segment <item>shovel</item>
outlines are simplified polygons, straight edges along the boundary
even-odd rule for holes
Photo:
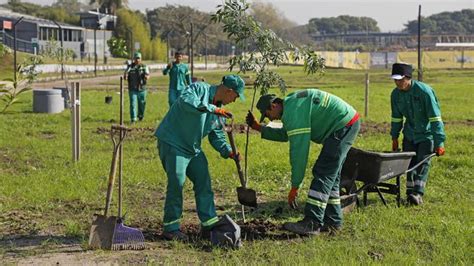
[[[143,233],[137,229],[125,226],[123,223],[122,218],[118,216],[107,216],[110,207],[117,166],[117,162],[119,150],[126,135],[126,133],[131,130],[123,126],[116,125],[112,125],[111,130],[111,138],[114,145],[112,161],[109,176],[107,193],[104,214],[94,214],[93,222],[91,227],[89,241],[89,247],[93,249],[119,250],[128,249],[145,249]],[[116,133],[121,134],[117,142],[115,137]]]
[[[114,145],[112,161],[110,170],[104,215],[98,214],[94,214],[93,222],[91,227],[89,241],[89,247],[93,249],[120,250],[131,249],[140,250],[145,248],[145,240],[141,231],[135,228],[130,227],[123,225],[122,210],[122,186],[121,182],[122,158],[122,144],[129,129],[123,126],[123,79],[121,76],[120,83],[120,125],[112,125],[111,130],[111,138]],[[117,158],[120,164],[119,181],[119,195],[118,216],[107,216],[110,205],[115,178],[117,165]],[[116,133],[120,134],[118,141],[114,138]]]
[[[238,157],[233,160],[235,161],[241,185],[241,187],[237,187],[237,191],[238,199],[239,203],[243,205],[256,208],[257,206],[257,202],[256,191],[252,189],[246,188],[246,180],[244,179],[244,175]],[[237,155],[238,153],[235,144],[233,133],[233,119],[230,127],[223,126],[224,130],[227,132],[232,150],[233,154]]]

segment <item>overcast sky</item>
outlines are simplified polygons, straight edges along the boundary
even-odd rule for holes
[[[418,13],[418,5],[422,4],[422,15],[427,16],[445,11],[458,11],[464,9],[474,9],[474,0],[399,0],[395,1],[391,0],[291,0],[260,0],[264,2],[271,2],[289,19],[301,25],[307,23],[310,18],[333,17],[340,15],[365,16],[374,18],[377,22],[382,31],[400,31],[408,21],[417,19]],[[138,9],[144,11],[147,9],[153,9],[168,4],[175,5],[177,4],[189,6],[204,11],[211,12],[216,10],[216,6],[224,1],[222,0],[128,0],[130,9]],[[22,0],[39,4],[51,4],[57,0]],[[0,3],[6,3],[8,0],[0,0]]]

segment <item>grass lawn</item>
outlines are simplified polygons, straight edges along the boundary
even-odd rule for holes
[[[343,232],[335,236],[324,235],[312,238],[300,238],[280,230],[283,223],[300,219],[311,179],[311,168],[320,151],[321,145],[312,144],[304,185],[300,193],[300,209],[296,211],[288,209],[286,201],[290,185],[290,169],[288,155],[288,144],[261,140],[258,134],[251,134],[249,154],[249,187],[258,191],[259,209],[248,213],[245,225],[242,220],[235,190],[238,185],[237,172],[233,161],[221,159],[205,139],[203,147],[208,159],[219,214],[226,213],[241,224],[247,238],[239,250],[210,249],[207,241],[196,239],[188,244],[163,241],[161,237],[164,196],[167,181],[157,153],[154,130],[167,111],[167,79],[159,73],[152,73],[145,120],[136,125],[124,145],[124,209],[127,225],[142,228],[147,240],[147,249],[143,251],[111,252],[98,251],[80,252],[95,262],[192,264],[344,264],[453,264],[470,265],[474,263],[473,241],[474,215],[474,182],[472,177],[474,166],[474,111],[473,104],[474,70],[432,70],[425,73],[425,81],[435,89],[440,102],[447,135],[446,155],[433,160],[424,205],[419,207],[396,207],[395,196],[386,196],[389,206],[385,207],[376,195],[370,194],[368,205],[357,209],[346,216]],[[104,205],[107,179],[112,155],[112,143],[107,132],[112,123],[117,123],[119,110],[117,90],[105,90],[86,87],[83,91],[81,101],[82,123],[82,157],[79,163],[71,163],[70,111],[52,115],[32,113],[32,93],[22,94],[22,103],[12,107],[9,113],[0,116],[0,260],[13,263],[45,254],[53,255],[61,252],[60,247],[70,243],[86,248],[92,215],[101,211]],[[354,146],[368,150],[385,151],[391,147],[389,132],[390,110],[389,97],[394,85],[388,76],[389,70],[370,71],[370,101],[368,117],[363,117],[363,129]],[[298,88],[319,87],[343,98],[364,114],[364,71],[329,69],[323,77],[306,76],[299,67],[282,67],[278,70],[286,80],[290,92]],[[199,229],[191,183],[186,181],[183,229],[192,236],[196,236]],[[244,123],[246,111],[250,108],[253,90],[246,90],[247,102],[235,102],[228,107],[236,117],[236,123]],[[196,72],[210,83],[217,83],[225,72]],[[236,145],[243,151],[245,144],[245,134],[236,134]],[[113,94],[113,104],[105,104],[103,98]],[[128,121],[128,96],[126,96],[124,118]],[[116,89],[119,81],[108,81],[107,85]],[[251,80],[253,74],[245,74],[247,80]],[[113,204],[113,214],[117,205]]]

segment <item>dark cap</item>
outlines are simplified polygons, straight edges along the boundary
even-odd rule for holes
[[[261,115],[260,124],[265,118],[265,114],[267,110],[270,110],[270,107],[273,102],[277,97],[275,94],[267,94],[260,97],[256,105],[257,109],[261,112],[262,116]]]
[[[412,66],[404,63],[394,63],[392,67],[392,71],[391,78],[397,80],[399,80],[403,78],[403,77],[407,77],[411,78],[412,76],[413,69]]]

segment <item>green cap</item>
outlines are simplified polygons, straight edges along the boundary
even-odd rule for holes
[[[244,81],[241,77],[237,75],[231,74],[232,75],[227,75],[223,77],[222,82],[223,85],[229,88],[234,90],[239,96],[241,100],[245,100],[244,93],[245,82]]]
[[[135,52],[134,55],[134,59],[141,59],[142,57],[141,53],[139,52]]]
[[[261,115],[260,124],[265,118],[265,114],[267,110],[270,110],[270,107],[273,102],[277,97],[275,94],[267,94],[260,97],[256,105],[257,109],[261,112],[262,116]]]

